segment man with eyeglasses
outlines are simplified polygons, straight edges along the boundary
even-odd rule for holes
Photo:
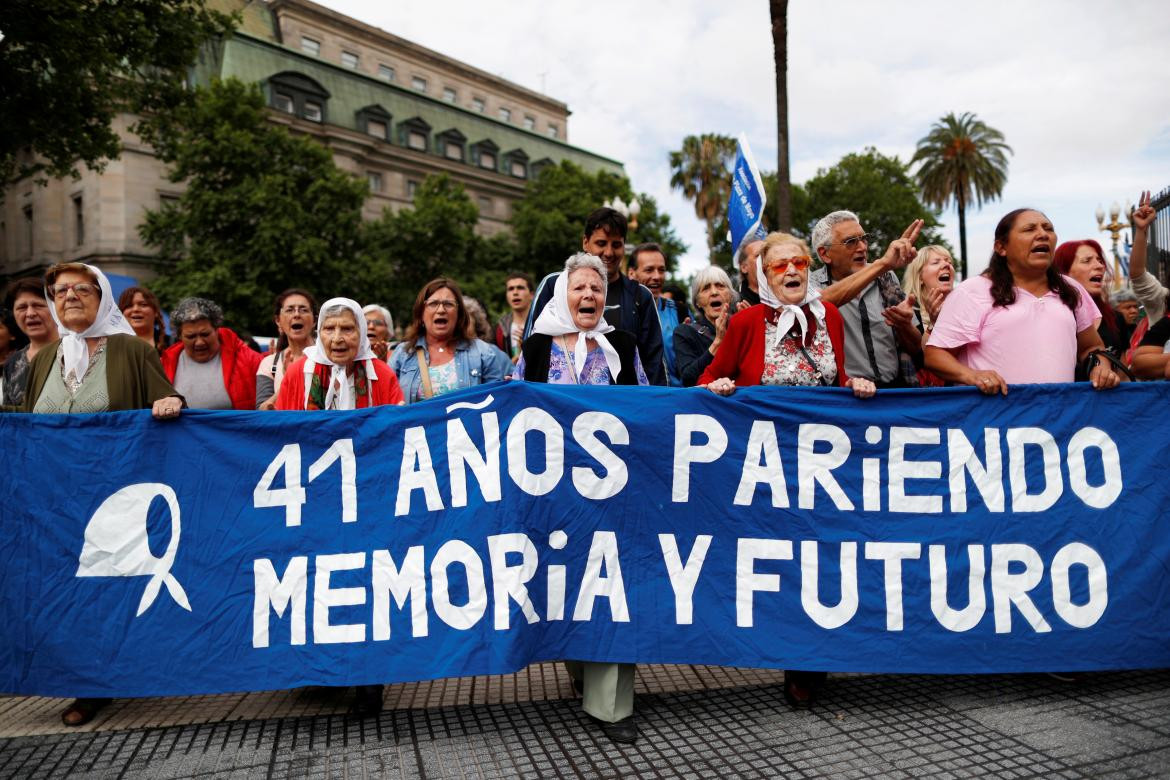
[[[646,286],[622,275],[621,266],[624,259],[627,222],[622,214],[611,208],[603,207],[593,211],[587,216],[582,242],[582,250],[599,257],[605,266],[607,273],[607,286],[605,308],[605,319],[608,324],[635,335],[639,356],[650,385],[668,385],[664,355],[663,336],[653,295]],[[557,271],[546,276],[537,288],[535,300],[530,309],[524,337],[530,335],[536,319],[552,297]]]
[[[811,235],[813,248],[823,266],[810,274],[809,285],[821,290],[821,298],[837,306],[844,320],[846,364],[847,375],[871,379],[880,388],[916,386],[915,363],[921,361],[922,347],[911,298],[907,298],[894,271],[908,265],[915,257],[914,243],[924,222],[916,219],[877,261],[869,262],[868,253],[872,237],[865,233],[856,214],[843,210],[830,213],[817,222]]]

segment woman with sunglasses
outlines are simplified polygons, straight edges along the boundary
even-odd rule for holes
[[[496,347],[476,338],[472,328],[471,317],[463,301],[462,292],[454,280],[441,276],[425,285],[417,296],[404,340],[394,350],[388,363],[397,376],[407,403],[428,399],[462,388],[508,378],[514,366],[508,356]]]
[[[858,398],[871,397],[877,388],[869,379],[847,377],[844,368],[845,355],[842,317],[834,305],[820,300],[820,294],[807,286],[810,260],[808,247],[803,240],[785,233],[772,233],[766,239],[756,266],[761,303],[738,313],[731,318],[725,337],[713,360],[699,379],[699,384],[720,395],[730,395],[738,385],[787,385],[851,387]]]

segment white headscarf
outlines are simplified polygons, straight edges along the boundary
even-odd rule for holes
[[[574,368],[578,378],[583,370],[588,352],[586,341],[590,338],[594,339],[602,351],[612,378],[616,381],[621,368],[620,359],[616,350],[604,335],[616,329],[604,319],[604,299],[598,302],[602,315],[594,329],[586,331],[581,329],[574,323],[568,302],[569,271],[565,270],[556,279],[552,298],[539,315],[533,327],[533,332],[555,337],[577,332],[578,336],[572,358]],[[596,270],[584,266],[584,270]]]
[[[759,295],[761,302],[780,313],[776,325],[774,344],[779,344],[787,335],[795,322],[799,324],[801,343],[805,340],[808,324],[807,319],[802,307],[807,304],[810,311],[818,321],[825,323],[825,308],[819,291],[806,283],[806,293],[800,304],[787,304],[780,301],[771,288],[763,264],[764,250],[756,259],[756,271]]]
[[[86,339],[120,334],[135,335],[133,330],[120,311],[114,298],[110,284],[104,273],[94,266],[86,264],[80,264],[89,270],[97,280],[101,293],[97,315],[93,323],[84,332],[75,332],[65,326],[57,313],[54,296],[46,289],[46,297],[50,303],[50,312],[61,336],[60,352],[63,356],[65,376],[72,372],[79,382],[84,377],[89,365],[89,357]]]
[[[304,368],[305,402],[307,402],[313,376],[317,365],[328,365],[332,367],[324,402],[325,408],[329,408],[336,394],[336,408],[346,410],[355,408],[355,399],[351,393],[350,384],[344,367],[333,362],[327,355],[327,351],[322,345],[321,330],[324,324],[326,310],[340,305],[352,312],[359,335],[359,344],[355,362],[364,360],[367,380],[371,382],[378,380],[373,361],[377,358],[371,349],[361,306],[350,298],[331,298],[322,305],[317,320],[317,339],[315,344],[304,351],[306,359]]]

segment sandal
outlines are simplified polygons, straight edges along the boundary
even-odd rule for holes
[[[81,726],[90,722],[98,712],[112,702],[112,698],[78,698],[67,707],[61,714],[62,723],[66,726],[73,727]]]

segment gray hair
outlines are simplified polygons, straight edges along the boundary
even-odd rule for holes
[[[814,227],[811,234],[812,251],[819,257],[819,249],[831,243],[833,229],[836,225],[851,221],[860,222],[859,216],[851,211],[839,210],[830,213],[819,220]]]
[[[1122,303],[1127,302],[1140,302],[1132,288],[1127,287],[1114,292],[1110,297],[1110,301],[1112,306],[1116,307]]]
[[[223,321],[223,311],[219,305],[207,299],[196,297],[189,297],[180,301],[170,315],[173,330],[177,333],[182,325],[208,319],[213,327],[219,327]]]
[[[327,318],[339,316],[344,313],[348,314],[352,317],[354,312],[347,306],[340,303],[325,307],[321,312],[319,320],[323,323]],[[355,325],[360,324],[355,321]]]
[[[379,314],[383,319],[388,329],[392,332],[394,331],[394,326],[392,317],[389,311],[383,306],[376,304],[368,304],[362,308],[363,315],[367,315],[373,313]]]
[[[696,273],[691,282],[691,302],[696,309],[700,308],[699,295],[704,288],[713,283],[720,283],[726,286],[734,298],[735,292],[728,274],[721,268],[712,264]]]
[[[578,252],[567,259],[564,268],[567,283],[569,275],[578,270],[589,269],[597,272],[601,280],[603,299],[607,293],[608,279],[606,268],[599,257],[585,252]]]

